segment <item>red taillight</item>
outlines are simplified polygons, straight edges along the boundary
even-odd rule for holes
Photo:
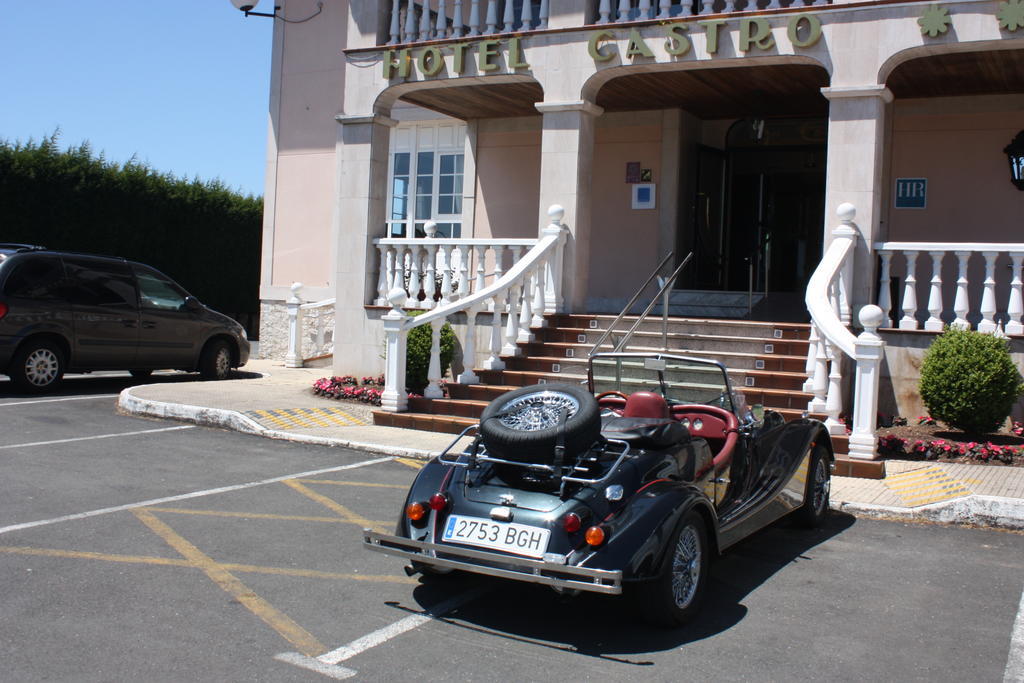
[[[448,497],[441,493],[436,493],[430,497],[428,503],[431,510],[440,511],[446,508],[448,503]]]
[[[7,304],[3,302],[0,302],[0,319],[1,319],[7,314],[9,309]]]
[[[579,531],[582,525],[582,519],[575,513],[567,513],[563,519],[563,527],[566,532],[573,533]]]
[[[418,521],[424,518],[426,514],[426,508],[421,502],[415,502],[408,505],[406,509],[406,514],[409,519],[413,521]]]
[[[605,533],[602,527],[598,526],[593,526],[588,528],[585,534],[585,539],[588,544],[594,547],[600,546],[605,541]]]

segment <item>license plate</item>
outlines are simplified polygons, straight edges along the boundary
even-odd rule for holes
[[[479,518],[453,515],[449,517],[442,537],[442,541],[453,542],[500,550],[511,553],[537,558],[541,558],[546,551],[550,534],[549,530],[532,526],[507,522],[500,522]]]

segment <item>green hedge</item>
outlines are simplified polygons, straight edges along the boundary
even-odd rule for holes
[[[241,321],[253,332],[259,308],[260,243],[262,228],[262,198],[240,195],[218,181],[184,180],[133,161],[118,165],[95,155],[88,143],[60,151],[57,132],[39,142],[16,143],[0,140],[0,241],[40,244],[51,248],[119,256],[149,264],[169,275],[204,303]]]

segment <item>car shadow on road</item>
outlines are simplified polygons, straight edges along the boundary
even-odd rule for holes
[[[743,601],[753,591],[791,564],[815,561],[808,551],[851,528],[857,520],[849,514],[832,512],[822,528],[811,530],[801,529],[782,521],[746,539],[728,550],[713,565],[704,603],[700,614],[690,623],[677,629],[665,629],[645,623],[636,601],[628,590],[620,599],[588,594],[567,598],[558,595],[546,587],[461,574],[425,580],[414,592],[415,599],[424,607],[436,604],[472,586],[485,586],[488,593],[442,618],[452,625],[513,640],[601,659],[642,666],[653,663],[627,656],[669,650],[716,635],[731,628],[744,619],[748,611]]]
[[[128,387],[150,384],[166,384],[204,381],[198,373],[191,373],[167,371],[159,371],[147,377],[133,377],[126,372],[109,372],[65,375],[64,379],[55,390],[42,394],[25,393],[19,390],[4,376],[0,376],[0,399],[22,399],[29,400],[119,393]],[[243,379],[256,379],[262,377],[261,373],[233,370],[228,380]]]

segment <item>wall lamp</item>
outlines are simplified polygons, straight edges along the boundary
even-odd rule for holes
[[[259,0],[230,0],[233,6],[237,9],[244,12],[245,16],[256,16],[274,18],[279,19],[288,23],[302,23],[309,20],[323,12],[323,2],[318,0],[316,12],[302,20],[290,20],[277,13],[281,9],[281,5],[275,5],[272,13],[258,12],[253,11],[255,7],[259,4]]]
[[[1011,175],[1011,180],[1018,190],[1024,191],[1024,131],[1021,131],[1003,151],[1008,157]]]

